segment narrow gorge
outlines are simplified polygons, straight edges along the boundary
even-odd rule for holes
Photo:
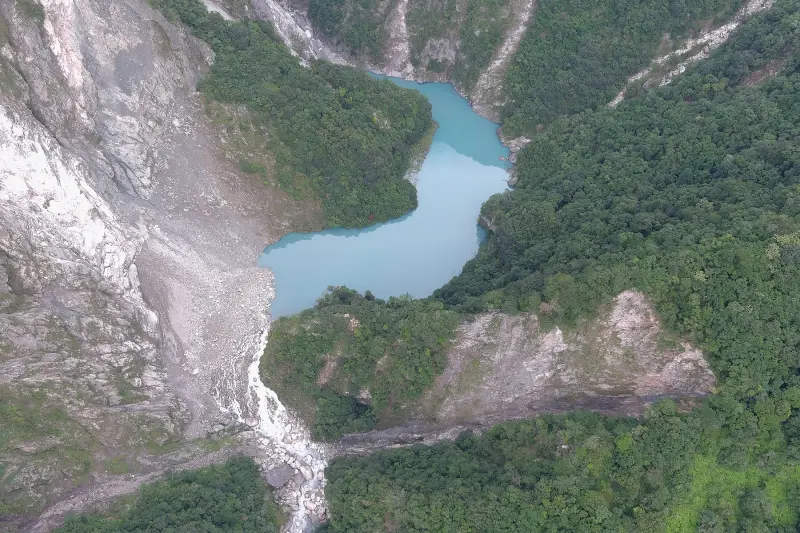
[[[330,525],[358,491],[343,471],[374,453],[402,449],[416,455],[416,444],[473,442],[497,424],[582,409],[622,417],[613,446],[627,447],[628,418],[649,421],[651,405],[674,405],[677,413],[700,412],[707,396],[735,387],[764,391],[719,362],[729,338],[716,343],[698,326],[712,314],[696,286],[710,287],[730,245],[739,266],[763,243],[729,244],[747,233],[718,221],[735,211],[732,188],[685,205],[679,216],[694,222],[707,215],[728,232],[711,241],[657,233],[674,210],[639,216],[632,210],[651,206],[645,197],[608,200],[625,224],[602,217],[594,183],[621,195],[632,187],[604,182],[624,165],[585,179],[565,155],[568,145],[584,168],[616,161],[605,153],[593,159],[592,132],[622,135],[602,118],[627,101],[674,82],[722,45],[751,17],[774,8],[771,0],[711,1],[672,22],[661,21],[622,39],[586,20],[582,4],[523,0],[402,0],[357,2],[320,0],[7,0],[0,7],[0,531],[45,533],[61,526],[70,514],[111,509],[126,497],[174,472],[221,464],[241,454],[253,458],[280,507],[280,532],[308,533]],[[774,291],[795,247],[790,149],[759,148],[780,175],[771,212],[742,216],[767,247],[758,270],[779,280],[748,295],[756,300]],[[381,527],[392,532],[404,506],[381,477],[387,497],[364,506],[383,512]],[[792,69],[792,40],[786,36],[780,57],[748,58],[748,69]],[[575,18],[589,37],[574,50],[557,36]],[[790,413],[797,408],[789,377],[773,400]],[[646,254],[696,239],[702,252],[662,252],[663,264]],[[718,165],[731,177],[752,151],[741,150]],[[796,15],[777,0],[786,20],[775,26],[796,40]],[[617,24],[616,2],[602,2],[591,16]],[[782,139],[790,119],[758,135]],[[599,65],[596,80],[575,74],[594,62]],[[674,181],[688,186],[701,180],[689,170]],[[633,9],[624,31],[647,17]],[[579,449],[565,439],[551,456]],[[327,488],[326,468],[335,470],[333,489]],[[763,117],[780,114],[765,103]],[[618,153],[638,144],[626,138]],[[732,297],[725,312],[739,312]],[[697,129],[705,123],[687,111]],[[674,106],[692,105],[688,95]],[[620,263],[605,269],[608,256]]]

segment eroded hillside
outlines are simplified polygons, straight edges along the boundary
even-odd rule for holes
[[[596,318],[565,333],[559,327],[543,328],[535,315],[485,314],[460,327],[455,345],[448,353],[448,366],[422,401],[422,409],[439,425],[468,425],[515,418],[530,418],[543,411],[582,408],[617,414],[638,415],[649,403],[664,397],[687,398],[704,396],[712,390],[715,379],[701,352],[686,341],[677,341],[664,331],[643,294],[627,290],[617,296],[609,309],[600,312]]]
[[[316,438],[334,440],[345,433],[343,450],[351,452],[422,439],[436,439],[458,427],[484,427],[501,421],[533,417],[540,413],[583,408],[611,414],[638,416],[654,401],[668,397],[688,400],[710,394],[716,380],[700,350],[664,330],[647,298],[641,292],[625,291],[597,312],[595,318],[582,320],[566,332],[556,326],[543,326],[536,315],[493,312],[461,317],[434,302],[404,299],[371,300],[346,289],[336,289],[313,309],[274,323],[261,368],[263,380],[309,423]],[[541,318],[551,322],[545,303]]]
[[[0,303],[0,327],[2,404],[4,439],[0,440],[2,520],[4,529],[26,523],[35,513],[79,487],[93,486],[115,476],[149,472],[183,461],[159,457],[182,446],[183,441],[233,429],[242,420],[255,417],[255,402],[247,402],[246,372],[267,322],[265,310],[271,294],[271,274],[254,266],[261,248],[289,229],[316,224],[314,206],[296,202],[274,185],[263,185],[274,177],[242,173],[238,160],[256,150],[267,168],[269,159],[252,136],[216,127],[213,120],[229,120],[240,111],[218,109],[212,120],[194,88],[213,58],[208,48],[140,2],[83,1],[5,2],[0,5],[1,73],[0,156]],[[183,460],[206,453],[202,447],[184,452]]]

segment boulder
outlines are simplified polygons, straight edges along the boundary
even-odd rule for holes
[[[287,483],[295,474],[295,470],[288,464],[283,464],[266,471],[266,482],[273,488],[278,489]]]

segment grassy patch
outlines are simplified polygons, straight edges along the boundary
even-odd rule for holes
[[[9,32],[8,27],[4,19],[5,18],[0,17],[0,47],[9,41]]]
[[[702,512],[707,509],[725,506],[733,509],[739,515],[739,500],[748,489],[763,489],[769,498],[773,512],[773,517],[779,525],[788,526],[795,524],[798,518],[798,510],[791,507],[787,495],[791,487],[800,486],[800,466],[787,467],[774,474],[754,467],[738,471],[719,465],[713,456],[699,455],[694,458],[691,468],[692,479],[690,491],[684,502],[672,510],[666,524],[666,532],[671,533],[687,533],[696,531]]]
[[[154,37],[157,52],[159,56],[164,59],[168,59],[174,52],[170,38],[165,28],[155,18],[152,23],[155,36]]]
[[[124,458],[120,457],[115,457],[105,462],[105,468],[109,473],[117,475],[121,475],[130,473],[135,470],[135,465],[133,465]]]
[[[234,444],[235,438],[233,435],[228,435],[219,438],[213,439],[206,438],[195,441],[194,442],[199,448],[206,452],[215,452]]]
[[[117,392],[120,397],[120,404],[125,405],[141,402],[149,398],[145,395],[135,392],[133,385],[126,377],[126,372],[122,369],[115,369],[113,376],[113,382],[117,389]],[[131,369],[128,370],[130,373]]]
[[[684,349],[680,342],[680,339],[675,335],[671,333],[667,332],[661,332],[657,339],[657,348],[660,350],[677,350],[682,353]]]
[[[205,114],[217,125],[223,140],[226,158],[235,161],[239,170],[246,174],[259,177],[265,185],[280,188],[294,200],[300,202],[310,202],[316,199],[313,183],[306,175],[287,166],[277,164],[278,159],[283,160],[290,158],[290,152],[284,143],[270,133],[262,121],[244,107],[221,103],[205,98]]]
[[[70,422],[66,412],[59,408],[47,405],[44,391],[29,391],[4,385],[0,387],[0,418],[3,424],[3,430],[0,434],[0,452],[8,450],[12,445],[43,437],[63,435],[65,427]]]

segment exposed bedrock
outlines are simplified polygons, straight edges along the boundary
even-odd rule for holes
[[[447,367],[428,393],[419,401],[415,417],[403,427],[344,437],[343,453],[358,453],[383,447],[453,438],[463,429],[482,429],[500,421],[527,418],[546,412],[558,412],[583,408],[611,414],[638,416],[654,401],[668,397],[689,405],[695,399],[709,394],[715,383],[715,378],[701,352],[689,343],[665,333],[645,295],[634,291],[625,291],[616,297],[612,305],[600,310],[597,317],[566,332],[557,327],[543,327],[535,315],[484,314],[461,326],[454,346],[449,350]]]
[[[0,2],[0,355],[0,400],[16,417],[3,421],[11,436],[0,448],[5,483],[0,487],[1,527],[20,527],[42,509],[77,489],[97,487],[121,473],[143,475],[180,463],[165,457],[188,440],[238,429],[246,420],[258,423],[258,401],[249,401],[248,367],[259,350],[272,294],[271,272],[255,267],[261,248],[311,216],[306,208],[240,171],[223,136],[207,116],[195,87],[213,58],[209,48],[165,20],[143,0],[43,0],[44,20],[39,22],[12,2]],[[266,443],[260,454],[266,459],[283,456]]]

